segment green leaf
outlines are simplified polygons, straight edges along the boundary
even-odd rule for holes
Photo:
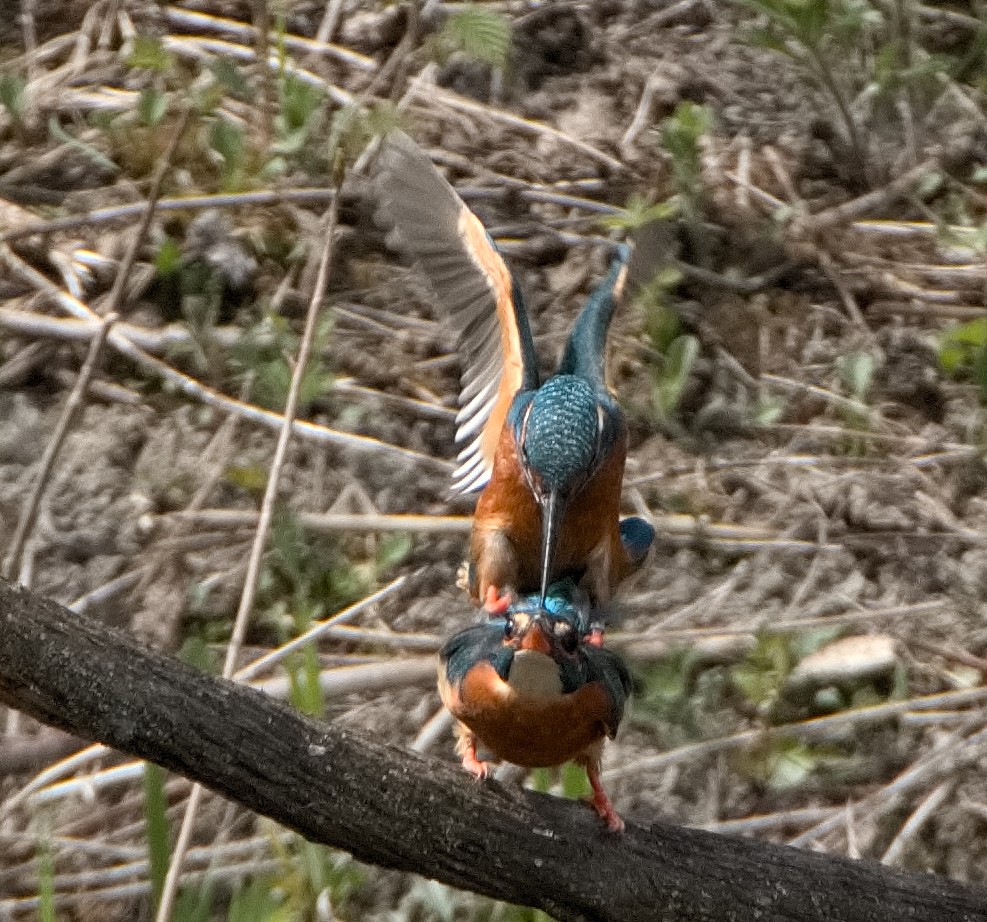
[[[167,73],[172,69],[175,63],[174,55],[167,51],[162,40],[158,37],[147,35],[137,35],[134,40],[133,48],[126,62],[129,67],[154,71],[161,73]]]
[[[26,99],[26,81],[17,74],[5,74],[0,76],[0,103],[7,111],[13,122],[21,122],[24,116]]]
[[[793,665],[792,640],[787,634],[760,634],[756,646],[744,662],[731,669],[731,679],[734,685],[749,703],[761,712],[769,711],[779,698]]]
[[[412,540],[410,535],[406,533],[396,533],[382,537],[379,543],[376,555],[377,568],[381,571],[387,571],[397,566],[406,560],[412,549]]]
[[[321,110],[326,98],[326,93],[323,88],[303,80],[289,72],[284,75],[279,85],[280,101],[280,129],[284,135],[304,130],[307,134],[314,116]]]
[[[296,916],[282,888],[277,885],[278,881],[262,877],[253,880],[235,894],[229,906],[226,918],[228,922],[291,922]]]
[[[841,356],[837,359],[837,367],[843,386],[851,397],[861,402],[865,402],[872,386],[876,362],[874,354],[864,351],[860,351]]]
[[[450,14],[437,38],[441,47],[462,53],[468,57],[496,68],[502,68],[506,65],[511,47],[511,27],[509,19],[499,12],[482,6],[470,4]]]
[[[268,479],[268,474],[264,466],[258,464],[244,465],[234,465],[227,466],[224,472],[224,479],[233,484],[252,493],[260,494],[265,491]]]
[[[699,343],[696,337],[689,335],[683,335],[676,338],[668,348],[664,367],[656,383],[655,396],[659,414],[664,419],[671,418],[677,410],[699,351]]]
[[[612,230],[627,231],[633,231],[656,220],[663,220],[675,217],[679,209],[677,203],[672,199],[654,204],[649,204],[646,198],[635,193],[629,199],[625,208],[616,214],[608,215],[602,218],[600,223],[605,227]]]
[[[165,792],[165,771],[153,763],[145,762],[143,775],[145,836],[148,850],[151,883],[154,905],[159,904],[170,862],[170,827],[167,815],[167,798]]]
[[[803,784],[816,768],[820,760],[813,748],[799,740],[789,739],[770,739],[749,749],[740,756],[738,767],[743,774],[776,790],[789,790]]]
[[[798,740],[787,740],[778,744],[773,760],[772,769],[767,780],[772,788],[779,790],[791,789],[803,783],[816,768],[818,759],[810,746]]]
[[[290,701],[303,714],[314,717],[324,717],[326,702],[320,682],[320,665],[317,644],[311,643],[304,646],[297,656],[293,657],[288,666],[290,685]]]
[[[37,889],[39,902],[37,916],[38,922],[57,922],[55,898],[55,857],[52,845],[52,836],[50,818],[46,812],[42,812],[37,819],[38,828],[36,850],[38,869]]]
[[[783,398],[768,394],[759,394],[751,410],[751,418],[753,423],[758,426],[770,426],[777,422],[784,415],[786,404]]]
[[[221,665],[212,647],[207,642],[205,638],[198,634],[194,634],[185,638],[178,652],[178,659],[203,672],[211,674],[219,674]]]
[[[224,118],[219,117],[212,122],[209,135],[209,145],[224,161],[228,168],[239,167],[244,162],[246,149],[245,137],[242,129],[238,126]]]
[[[580,799],[591,795],[591,789],[585,769],[569,761],[561,768],[561,787],[563,796],[572,799]]]
[[[155,257],[155,268],[159,277],[171,277],[177,275],[181,268],[182,262],[182,254],[180,246],[172,237],[165,237],[159,245]]]
[[[209,62],[209,70],[218,84],[228,93],[232,96],[239,99],[249,99],[251,95],[250,86],[242,71],[233,59],[226,57],[216,57]]]
[[[169,99],[165,93],[153,87],[146,87],[141,91],[138,102],[138,116],[141,122],[149,127],[153,127],[159,124],[167,112]]]
[[[951,327],[941,333],[938,338],[938,355],[941,367],[947,374],[954,376],[966,369],[971,368],[978,353],[983,352],[987,343],[987,318],[977,318],[977,319]]]

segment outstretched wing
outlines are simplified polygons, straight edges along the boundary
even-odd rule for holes
[[[507,412],[518,389],[537,387],[537,367],[525,306],[506,266],[483,226],[417,145],[404,132],[392,131],[381,145],[376,177],[378,220],[392,231],[390,242],[416,262],[431,284],[440,307],[456,333],[462,366],[456,441],[462,443],[453,488],[464,493],[481,487],[489,480],[493,458]]]

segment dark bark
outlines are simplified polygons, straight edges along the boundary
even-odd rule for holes
[[[881,866],[660,824],[648,826],[632,818],[623,837],[608,835],[589,808],[562,799],[472,781],[450,763],[427,759],[351,731],[305,719],[284,704],[251,689],[203,675],[173,659],[139,648],[131,639],[0,580],[0,698],[47,723],[163,765],[293,829],[313,841],[344,849],[363,861],[423,875],[496,898],[538,907],[563,920],[767,922],[771,920],[864,922],[987,921],[987,894],[937,877],[896,873]]]

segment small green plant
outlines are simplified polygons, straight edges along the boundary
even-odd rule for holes
[[[786,682],[795,663],[791,635],[767,633],[760,636],[754,649],[744,662],[731,669],[731,682],[750,706],[762,717],[770,717],[780,698]]]
[[[722,666],[701,667],[701,657],[694,648],[682,648],[639,671],[638,689],[630,715],[631,722],[646,728],[660,727],[663,743],[675,745],[733,732],[738,722],[725,706],[728,683],[728,671]]]
[[[645,318],[645,330],[652,348],[660,354],[666,355],[672,344],[682,333],[682,325],[679,313],[673,303],[673,293],[680,283],[682,278],[681,273],[673,267],[667,267],[658,271],[651,281],[642,287],[637,294],[636,301],[643,309]]]
[[[34,818],[38,867],[38,911],[37,916],[38,922],[56,922],[55,887],[55,858],[52,843],[51,818],[43,807]]]
[[[167,816],[167,798],[165,792],[165,771],[154,763],[146,762],[143,770],[145,836],[148,850],[151,887],[154,908],[159,905],[170,861],[171,850],[170,841],[170,826]]]
[[[638,193],[633,193],[630,197],[623,209],[614,214],[608,215],[601,219],[601,224],[608,229],[624,232],[632,232],[641,228],[653,221],[669,219],[675,217],[678,213],[677,203],[673,200],[664,202],[652,203]]]
[[[134,38],[130,53],[126,61],[127,66],[134,69],[145,70],[161,74],[167,74],[175,68],[175,58],[166,48],[162,39],[156,36],[139,34]]]
[[[694,335],[684,334],[673,339],[666,350],[663,361],[656,375],[654,393],[656,408],[659,418],[666,422],[672,421],[679,409],[690,376],[699,353],[699,341]]]
[[[494,68],[501,69],[505,67],[510,55],[512,38],[510,20],[502,13],[477,4],[467,4],[449,13],[440,31],[432,37],[428,49],[435,60],[445,63],[454,53],[459,53],[472,60],[487,64]]]
[[[21,76],[14,74],[0,75],[0,104],[6,111],[12,122],[19,126],[23,124],[25,118],[27,101],[26,92],[26,82]]]
[[[707,107],[686,101],[678,104],[672,114],[661,125],[661,144],[670,156],[673,180],[676,190],[675,202],[688,225],[698,221],[703,211],[703,190],[700,140],[712,129],[713,119],[711,110]]]
[[[876,363],[873,353],[865,351],[857,351],[839,357],[836,364],[841,386],[848,398],[848,402],[839,404],[839,413],[848,427],[865,431],[870,425],[871,410],[868,403],[873,385]]]
[[[272,525],[270,547],[261,576],[258,609],[261,614],[260,621],[275,629],[277,639],[283,641],[308,627],[312,621],[322,619],[344,605],[351,603],[374,588],[382,574],[402,561],[410,551],[411,541],[406,534],[393,534],[379,539],[371,553],[360,558],[346,554],[346,545],[335,537],[310,533],[290,509],[280,508]]]
[[[249,156],[245,128],[218,114],[212,119],[208,134],[208,145],[221,163],[221,186],[223,191],[232,192],[240,191],[247,187]]]
[[[229,369],[238,388],[249,382],[253,401],[263,406],[277,410],[283,409],[292,376],[291,357],[297,354],[298,336],[284,317],[270,313],[248,328],[229,356]],[[323,359],[331,330],[331,318],[327,315],[320,322],[315,335],[311,357],[304,373],[300,393],[299,412],[304,414],[311,402],[331,389],[332,377]]]
[[[978,386],[981,404],[987,405],[987,318],[978,318],[973,320],[955,325],[940,333],[937,338],[937,349],[939,362],[945,374],[953,378],[971,380]]]
[[[837,114],[839,126],[858,169],[863,169],[868,160],[864,137],[851,109],[852,98],[859,86],[848,83],[847,77],[855,69],[847,66],[849,61],[857,61],[866,33],[883,22],[880,12],[864,0],[738,0],[741,4],[763,16],[766,22],[764,26],[751,30],[749,37],[753,43],[787,57],[798,65],[828,97]],[[868,74],[858,75],[858,82],[867,82]]]
[[[781,791],[790,790],[803,784],[817,771],[826,764],[844,760],[830,747],[816,746],[789,737],[773,738],[769,737],[739,753],[734,760],[734,767],[742,775],[772,790]]]

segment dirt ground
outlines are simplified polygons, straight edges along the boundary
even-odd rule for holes
[[[912,96],[911,135],[875,105],[866,122],[867,169],[858,171],[833,133],[833,108],[800,65],[751,43],[756,18],[739,3],[604,0],[544,5],[494,3],[512,22],[514,55],[505,76],[459,56],[431,65],[424,50],[445,13],[429,2],[415,28],[398,7],[344,1],[335,40],[370,61],[368,68],[331,57],[316,65],[294,46],[287,54],[339,89],[400,100],[405,126],[445,169],[500,243],[525,292],[543,367],[555,363],[582,298],[607,267],[597,205],[623,209],[634,194],[659,203],[679,189],[658,127],[683,101],[706,105],[714,118],[699,147],[700,215],[668,219],[662,265],[674,257],[680,276],[666,303],[699,354],[672,413],[657,412],[655,392],[668,367],[642,302],[624,305],[611,333],[613,381],[631,426],[624,508],[653,516],[660,535],[654,558],[623,592],[610,641],[626,653],[638,683],[631,716],[605,756],[605,780],[620,812],[642,821],[663,820],[874,859],[979,884],[987,881],[987,688],[987,561],[983,398],[976,371],[945,373],[941,332],[984,315],[983,248],[942,232],[947,223],[977,229],[984,209],[985,109],[977,80],[947,80]],[[216,661],[237,606],[255,520],[219,524],[220,510],[257,511],[277,433],[247,417],[278,357],[238,378],[229,355],[261,326],[262,303],[289,334],[300,329],[311,272],[296,255],[316,233],[323,203],[283,202],[224,210],[204,231],[200,212],[156,214],[119,327],[174,375],[111,346],[55,466],[17,572],[37,590],[187,656]],[[477,617],[456,584],[472,499],[449,494],[458,373],[452,342],[417,275],[386,250],[360,176],[347,184],[318,360],[331,377],[304,412],[319,427],[375,440],[351,444],[309,432],[295,439],[281,483],[281,502],[296,514],[278,525],[242,661],[279,644],[306,618],[323,617],[402,576],[386,599],[319,644],[323,670],[367,667],[327,696],[326,717],[453,759],[450,733],[422,734],[440,702],[418,665],[444,637]],[[149,183],[146,150],[160,143],[138,126],[128,140],[105,126],[136,100],[112,95],[179,78],[123,65],[127,27],[163,37],[209,36],[251,46],[230,24],[251,22],[250,4],[191,2],[166,8],[135,2],[44,3],[36,13],[35,111],[23,126],[0,114],[0,228],[141,201]],[[8,554],[22,506],[88,347],[66,312],[21,265],[64,287],[58,255],[82,248],[119,261],[137,219],[11,241],[15,262],[0,263],[0,562]],[[141,852],[140,784],[93,773],[121,761],[105,755],[84,765],[76,785],[48,791],[44,814],[58,842],[55,885],[67,918],[135,918],[147,912],[146,870],[130,869],[126,890],[111,873]],[[37,799],[9,804],[65,742],[12,713],[0,714],[0,918],[30,918],[37,892]],[[490,906],[428,883],[370,869],[337,909],[340,919],[490,918]],[[244,844],[223,881],[279,870],[274,831],[211,798],[197,828],[199,870],[221,845]],[[245,281],[226,276],[217,315],[197,326],[161,278],[163,239],[176,241],[183,264],[241,261]],[[916,48],[959,58],[971,50],[970,7],[930,5],[916,19]],[[224,192],[221,159],[181,150],[164,197]],[[297,157],[273,180],[255,177],[249,188],[327,188],[326,164]],[[408,540],[381,527],[340,524],[339,515],[429,515],[434,526],[408,526]],[[324,5],[297,2],[283,20],[287,34],[314,37]],[[100,311],[114,277],[113,263],[82,275],[81,299]],[[0,23],[0,75],[24,69],[21,33]],[[211,403],[183,389],[181,374],[232,399]],[[189,786],[174,778],[167,788],[173,824]],[[184,80],[206,67],[174,46]],[[256,131],[249,105],[232,97],[228,111]],[[170,17],[166,9],[210,13],[211,24]],[[59,40],[93,35],[82,53]],[[162,348],[163,331],[174,331],[181,347]]]

